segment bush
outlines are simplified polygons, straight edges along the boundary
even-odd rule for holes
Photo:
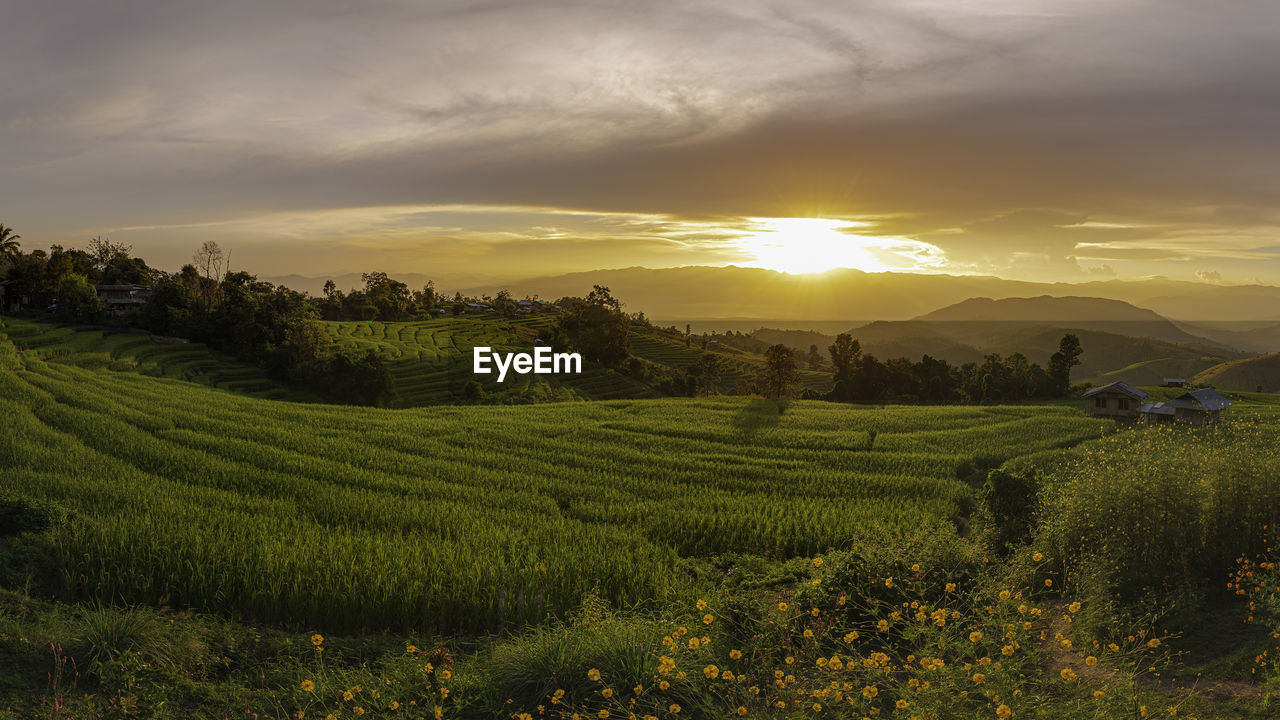
[[[1004,555],[1012,545],[1024,543],[1030,539],[1035,516],[1038,481],[1032,472],[1013,472],[1001,469],[988,472],[986,480],[979,494],[979,521],[987,531],[988,543],[996,553]]]
[[[62,513],[57,507],[50,504],[35,502],[23,499],[8,499],[0,496],[0,537],[17,535],[24,533],[39,533],[58,522]]]
[[[1230,425],[1206,428],[1171,427],[1146,429],[1109,436],[1065,466],[1060,482],[1046,489],[1042,504],[1048,520],[1041,534],[1046,546],[1062,558],[1069,577],[1130,603],[1154,588],[1170,588],[1191,583],[1217,583],[1233,569],[1236,557],[1251,557],[1265,549],[1264,528],[1280,521],[1280,485],[1273,480],[1280,463],[1280,438],[1275,427],[1237,421]]]

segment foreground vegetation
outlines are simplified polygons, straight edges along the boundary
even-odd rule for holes
[[[217,393],[183,382],[36,360],[25,354],[0,375],[0,391],[13,400],[0,450],[11,494],[66,509],[70,519],[51,528],[45,540],[55,589],[71,597],[173,603],[257,621],[320,625],[334,629],[389,628],[489,629],[561,614],[594,588],[611,603],[628,606],[671,599],[683,557],[746,552],[788,558],[930,528],[952,531],[968,512],[971,489],[961,479],[972,468],[1098,436],[1108,425],[1066,408],[864,408],[798,402],[781,415],[775,402],[742,399],[546,405],[521,409],[477,407],[395,412],[268,401]],[[263,588],[262,578],[290,578]]]
[[[7,400],[0,443],[0,668],[0,717],[477,717],[846,717],[951,718],[1274,717],[1280,583],[1268,535],[1280,519],[1274,476],[1280,461],[1280,408],[1244,395],[1223,427],[1122,430],[1069,406],[885,407],[725,398],[390,410],[292,403],[234,394],[128,364],[101,363],[0,338],[0,396]]]

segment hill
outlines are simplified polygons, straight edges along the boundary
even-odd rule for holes
[[[1057,297],[1044,295],[1039,297],[994,299],[986,297],[971,298],[931,312],[913,319],[924,322],[993,321],[1047,324],[1089,322],[1115,322],[1160,323],[1169,321],[1154,312],[1136,307],[1126,302],[1104,298],[1071,296]]]
[[[1246,358],[1218,364],[1206,369],[1194,376],[1193,383],[1197,385],[1210,386],[1224,390],[1273,393],[1280,392],[1280,352],[1259,357]]]
[[[1228,286],[1161,279],[1134,281],[1111,280],[1076,283],[1043,283],[1008,280],[993,277],[836,270],[817,275],[795,275],[754,268],[694,266],[662,269],[632,268],[595,271],[529,279],[500,284],[476,284],[462,290],[468,294],[485,294],[506,286],[516,297],[537,294],[547,298],[582,294],[594,284],[606,285],[633,310],[642,310],[651,317],[669,319],[677,325],[714,318],[761,319],[804,318],[811,322],[826,321],[905,320],[972,298],[1033,298],[1046,295],[1100,298],[1123,301],[1150,310],[1166,318],[1195,321],[1280,321],[1280,287],[1257,285]]]
[[[582,375],[514,375],[499,383],[494,375],[473,375],[472,347],[487,346],[502,352],[528,352],[555,320],[547,315],[511,319],[485,315],[470,315],[415,322],[324,322],[338,345],[376,351],[384,360],[391,376],[394,407],[406,407],[459,402],[466,382],[476,380],[481,384],[486,403],[526,403],[559,400],[597,400],[657,398],[666,395],[652,383],[623,372],[586,363]],[[740,380],[753,380],[763,367],[763,357],[737,348],[713,345],[706,349],[686,344],[682,333],[634,324],[630,332],[631,354],[666,371],[682,371],[708,351],[720,356],[725,367],[719,391],[731,394]],[[803,386],[824,391],[830,383],[830,374],[801,370]]]
[[[1221,362],[1246,357],[1244,353],[1201,342],[1177,342],[1079,327],[1090,323],[1063,324],[975,321],[933,322],[913,321],[875,322],[850,330],[850,334],[860,342],[864,351],[882,360],[901,356],[916,360],[926,354],[958,365],[970,362],[980,362],[985,355],[994,353],[1006,356],[1018,352],[1043,366],[1057,349],[1062,335],[1070,331],[1080,338],[1085,353],[1072,376],[1075,381],[1107,379],[1106,383],[1118,379],[1141,384],[1158,383],[1164,377],[1175,375],[1187,377]],[[834,338],[811,332],[760,330],[751,336],[769,342],[780,342],[805,351],[814,343],[824,352]],[[1191,337],[1168,322],[1119,323],[1122,329],[1132,330],[1135,325],[1152,332],[1167,331],[1175,336]],[[1115,327],[1104,322],[1098,324],[1105,328]]]
[[[1215,323],[1182,321],[1177,324],[1189,332],[1229,347],[1248,352],[1269,353],[1280,351],[1280,324],[1269,322],[1225,322]]]
[[[67,519],[50,529],[50,561],[66,571],[48,577],[66,596],[198,608],[255,621],[331,629],[485,630],[558,616],[577,607],[588,590],[621,607],[671,597],[678,557],[753,552],[786,558],[903,536],[928,527],[945,532],[968,507],[969,490],[956,471],[979,458],[995,461],[1078,443],[1112,425],[1067,406],[1025,407],[860,408],[800,401],[781,415],[773,402],[736,398],[387,410],[278,402],[218,392],[193,382],[44,362],[23,352],[22,363],[0,365],[0,394],[7,399],[7,432],[0,434],[0,466],[6,495],[62,507]]]
[[[284,386],[269,378],[260,368],[212,350],[199,343],[169,342],[144,332],[109,330],[97,327],[59,325],[14,318],[0,319],[0,332],[27,357],[52,363],[185,380],[223,390],[259,397],[300,401],[315,401],[311,395]]]

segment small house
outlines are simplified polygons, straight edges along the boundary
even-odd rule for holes
[[[97,285],[96,289],[109,314],[113,316],[140,307],[146,303],[150,297],[152,291],[149,287],[134,285]]]
[[[1187,379],[1183,378],[1163,378],[1162,387],[1171,388],[1183,388],[1188,387],[1189,383]]]
[[[1201,425],[1221,420],[1232,401],[1224,397],[1211,388],[1206,388],[1190,391],[1172,400],[1159,403],[1146,403],[1137,408],[1143,422],[1149,424],[1157,424],[1174,422]]]
[[[1084,393],[1083,397],[1090,400],[1088,410],[1093,416],[1120,418],[1136,418],[1139,405],[1145,402],[1149,397],[1148,393],[1133,387],[1122,381],[1118,381],[1092,389]]]

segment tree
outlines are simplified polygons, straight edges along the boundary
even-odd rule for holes
[[[204,300],[206,304],[212,305],[214,301],[219,295],[220,285],[223,279],[223,268],[224,256],[220,246],[214,241],[210,240],[204,242],[193,255],[193,266],[203,279],[198,286],[198,293]]]
[[[21,255],[20,244],[17,242],[22,236],[13,233],[13,229],[0,223],[0,259],[15,260]]]
[[[464,400],[470,403],[478,403],[483,399],[484,395],[483,386],[477,381],[472,379],[464,383],[462,390],[462,396]]]
[[[559,324],[574,345],[587,360],[609,367],[619,367],[629,355],[629,320],[622,311],[620,302],[612,296],[608,287],[596,285],[585,300],[563,301],[559,305],[569,304],[569,309],[560,315]]]
[[[811,344],[807,358],[807,362],[810,370],[819,370],[822,362],[822,357],[816,344]]]
[[[1083,352],[1079,339],[1075,334],[1068,333],[1061,338],[1058,351],[1051,355],[1048,366],[1048,372],[1055,395],[1060,396],[1065,396],[1069,389],[1071,368],[1080,364],[1079,358]]]
[[[362,278],[366,285],[364,292],[368,303],[374,306],[377,310],[377,318],[381,320],[398,320],[406,316],[412,299],[408,286],[404,283],[390,278],[385,272],[363,273]]]
[[[194,267],[207,279],[217,282],[221,282],[223,278],[224,253],[216,241],[208,240],[203,243],[193,256]]]
[[[421,291],[415,292],[412,299],[415,308],[415,312],[421,315],[429,315],[435,308],[438,298],[433,281],[428,281],[423,287]]]
[[[113,243],[107,238],[96,236],[88,242],[87,254],[92,258],[94,265],[100,272],[104,272],[114,264],[123,261],[128,262],[132,246],[121,243]]]
[[[781,399],[794,396],[798,389],[800,378],[794,352],[784,344],[776,344],[769,347],[765,354],[765,367],[757,380],[757,386],[760,393],[767,398]]]
[[[97,320],[103,311],[103,304],[95,289],[83,274],[71,273],[63,277],[59,283],[55,316],[58,320],[92,322]]]
[[[724,364],[720,356],[714,353],[704,352],[685,372],[691,378],[693,387],[693,395],[703,395],[716,394],[724,371]]]
[[[491,305],[496,312],[506,317],[512,317],[517,306],[510,292],[505,289],[501,289],[493,299]]]
[[[842,333],[837,336],[834,342],[828,349],[833,367],[834,388],[831,395],[833,400],[844,402],[852,401],[854,393],[854,381],[861,357],[861,349],[859,341],[852,338],[848,333]]]

